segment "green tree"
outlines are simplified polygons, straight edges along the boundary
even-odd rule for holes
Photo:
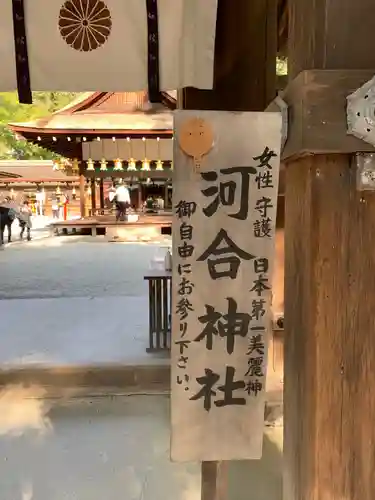
[[[16,91],[7,93],[0,93],[0,159],[53,159],[57,156],[47,150],[16,137],[8,127],[8,123],[23,123],[47,116],[70,103],[74,99],[76,98],[77,94],[68,92],[33,92],[33,105],[19,104]]]

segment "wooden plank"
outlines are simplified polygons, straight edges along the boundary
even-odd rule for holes
[[[286,160],[307,154],[338,153],[352,153],[358,151],[374,152],[374,148],[368,143],[347,134],[346,109],[346,97],[373,77],[374,70],[312,70],[300,73],[297,78],[290,83],[283,94],[283,99],[289,104],[289,116],[294,118],[289,122],[288,139],[282,154],[282,159]]]
[[[169,346],[168,344],[169,328],[169,318],[170,310],[169,312],[168,287],[168,280],[163,280],[162,283],[162,348],[166,350]]]
[[[214,462],[203,462],[202,466],[201,487],[202,492],[201,499],[204,500],[226,500],[228,497],[228,462]]]
[[[150,170],[152,171],[142,171],[140,170],[128,172],[126,169],[124,171],[108,172],[101,172],[99,171],[95,172],[86,170],[85,177],[89,179],[96,178],[108,178],[109,175],[115,179],[121,178],[132,182],[139,180],[145,180],[149,178],[157,180],[163,180],[166,182],[173,177],[173,170],[165,166],[163,171]]]
[[[375,485],[373,448],[375,444],[375,430],[372,419],[372,410],[375,406],[375,341],[374,336],[375,278],[375,261],[372,250],[375,243],[374,232],[369,230],[375,217],[375,199],[372,193],[364,194],[356,191],[356,170],[349,157],[344,155],[330,156],[322,155],[289,163],[286,173],[286,224],[285,245],[286,257],[285,280],[285,345],[284,420],[285,426],[284,453],[286,468],[284,497],[289,500],[320,499],[372,500]]]
[[[157,351],[161,349],[161,341],[163,325],[162,324],[162,284],[161,280],[154,280],[155,288],[155,329],[156,347]]]
[[[79,177],[79,182],[80,202],[80,212],[81,218],[85,217],[86,213],[85,206],[85,178],[83,174],[81,173]]]
[[[102,211],[105,207],[105,202],[104,185],[104,179],[102,178],[100,178],[100,184],[99,191],[100,197],[99,195],[100,201],[100,208]]]
[[[236,110],[250,111],[263,110],[276,97],[275,74],[275,65],[277,48],[276,37],[276,0],[237,0],[233,9],[233,0],[219,0],[216,36],[215,56],[214,89],[210,91],[199,91],[190,88],[178,93],[178,104],[180,108],[193,109]],[[207,496],[212,493],[211,500],[218,491],[222,492],[221,483],[226,470],[221,468],[223,475],[214,477],[210,474],[211,481],[206,482],[206,478],[209,473],[205,463],[202,463],[202,498],[206,500]],[[208,492],[203,485],[209,484]],[[222,463],[217,463],[216,467],[222,467]],[[227,498],[228,494],[222,497]]]
[[[149,349],[151,352],[154,348],[154,299],[153,280],[150,279],[148,282],[149,288],[149,305],[148,303],[149,309]]]
[[[96,180],[95,178],[91,178],[91,204],[92,214],[94,214],[96,210]]]
[[[374,54],[369,48],[369,43],[375,30],[375,3],[371,0],[317,0],[313,1],[299,0],[289,0],[289,29],[288,52],[288,72],[292,80],[303,70],[315,69],[372,69],[374,65]]]
[[[281,115],[273,113],[241,113],[198,111],[180,111],[175,116],[175,152],[174,205],[176,214],[173,226],[173,251],[172,394],[172,458],[177,461],[204,461],[260,458],[262,451],[265,395],[265,369],[268,337],[270,330],[271,279],[273,263],[278,181],[278,158],[281,140]],[[180,134],[187,121],[198,116],[213,128],[214,146],[204,158],[200,172],[195,172],[193,160],[179,149]],[[258,234],[258,221],[263,218],[269,222],[270,232]],[[267,158],[268,167],[259,162],[258,156],[268,153],[268,147],[275,155]],[[271,174],[271,183],[258,184],[258,174],[266,175]],[[267,213],[258,207],[267,200]],[[262,310],[259,315],[256,311],[259,304]],[[257,348],[252,347],[255,341],[260,343]]]
[[[217,33],[215,49],[214,91],[204,91],[191,88],[183,90],[182,105],[184,109],[207,109],[241,111],[249,110],[258,111],[262,110],[276,97],[277,10],[276,0],[236,0],[236,7],[233,9],[233,0],[218,0]]]

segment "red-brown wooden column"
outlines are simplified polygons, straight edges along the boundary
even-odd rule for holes
[[[104,178],[100,178],[99,192],[100,196],[100,208],[102,211],[105,207],[105,203],[104,188]]]
[[[141,181],[138,185],[137,189],[138,201],[138,206],[137,208],[139,211],[142,210],[143,202],[142,192],[142,188]]]
[[[360,193],[356,188],[355,151],[371,149],[365,143],[346,135],[346,96],[372,76],[375,71],[375,52],[368,49],[375,30],[375,2],[371,0],[290,0],[290,15],[289,66],[291,82],[286,90],[286,99],[289,103],[291,120],[288,143],[286,147],[285,280],[285,330],[284,458],[285,466],[284,500],[373,500],[375,493],[375,244],[375,193]],[[369,69],[367,76],[355,69]]]
[[[92,212],[91,214],[92,216],[96,215],[96,192],[97,190],[96,181],[95,177],[91,179],[91,208]]]
[[[85,197],[86,196],[85,191],[85,177],[83,173],[81,171],[79,178],[79,186],[80,206],[80,212],[81,218],[84,218],[86,214]]]

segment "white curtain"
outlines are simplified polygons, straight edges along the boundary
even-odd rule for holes
[[[87,91],[135,91],[147,89],[147,17],[145,0],[55,0],[24,0],[31,84],[32,90],[48,90],[82,92]],[[169,90],[190,86],[205,89],[212,89],[217,0],[158,0],[160,79],[160,90]],[[0,91],[11,91],[17,88],[11,0],[0,0]]]

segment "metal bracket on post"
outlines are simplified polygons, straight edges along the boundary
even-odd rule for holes
[[[374,146],[375,146],[375,77],[374,77],[353,93],[347,97],[347,120],[348,134],[352,135]]]
[[[268,112],[281,112],[282,118],[282,138],[281,151],[283,150],[288,138],[288,104],[283,100],[281,95],[278,95],[268,106],[265,111]]]
[[[375,147],[375,76],[352,94],[347,97],[347,119],[348,133]],[[355,159],[357,170],[357,189],[360,191],[375,191],[375,153],[356,152]]]

